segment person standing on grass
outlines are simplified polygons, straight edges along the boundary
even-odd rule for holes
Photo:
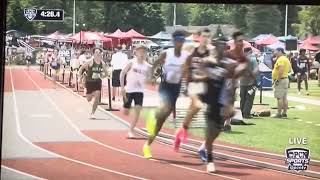
[[[318,85],[320,88],[320,51],[318,51],[315,56],[315,62],[317,70],[318,78]]]
[[[288,75],[291,69],[291,64],[288,58],[283,54],[285,54],[283,48],[277,48],[274,53],[276,57],[276,61],[272,72],[272,76],[274,87],[274,96],[277,100],[277,107],[278,111],[276,115],[272,116],[275,118],[287,118],[288,100],[287,101],[288,88],[289,78],[288,80]]]
[[[112,100],[115,101],[116,95],[116,93],[119,97],[120,78],[120,74],[122,70],[126,65],[128,62],[128,58],[126,54],[121,51],[121,47],[119,47],[116,53],[112,55],[111,65],[113,69],[112,76]]]
[[[299,96],[301,93],[301,84],[303,80],[305,83],[306,96],[307,95],[309,95],[308,88],[308,73],[310,69],[309,64],[309,59],[306,55],[306,50],[304,49],[300,49],[300,53],[297,60],[297,66],[298,70],[297,74],[298,92]]]
[[[244,49],[244,52],[250,60],[250,63],[248,67],[247,65],[248,70],[240,79],[240,107],[243,118],[248,119],[252,118],[251,115],[251,111],[253,104],[255,95],[256,87],[257,87],[256,76],[252,76],[248,73],[252,72],[256,75],[257,74],[259,69],[258,66],[256,57],[253,53],[251,47]]]
[[[209,52],[208,45],[210,41],[211,36],[211,32],[208,28],[204,28],[198,33],[200,37],[200,43],[199,47],[196,47],[188,58],[186,64],[188,71],[186,71],[187,75],[187,94],[191,99],[191,103],[186,116],[183,121],[182,127],[177,130],[175,139],[174,148],[177,152],[182,141],[186,142],[187,138],[187,131],[191,123],[194,116],[200,111],[203,106],[203,104],[206,100],[204,96],[205,90],[205,82],[206,77],[205,77],[203,72],[200,68],[204,58],[209,56]]]
[[[85,65],[82,65],[79,71],[79,76],[81,76],[82,72],[86,69],[87,72],[85,76],[86,81],[85,82],[85,86],[87,90],[86,93],[87,101],[89,102],[93,99],[94,99],[92,107],[92,110],[90,114],[90,119],[95,119],[94,115],[96,110],[99,103],[101,91],[102,83],[102,78],[107,77],[108,73],[106,64],[103,62],[102,57],[102,50],[98,48],[94,48],[93,50],[94,54],[92,59],[84,64]]]
[[[147,119],[147,127],[149,134],[148,140],[143,147],[143,151],[144,157],[148,159],[152,158],[151,147],[150,147],[163,125],[166,120],[173,111],[177,99],[180,93],[181,84],[181,80],[186,70],[186,66],[185,63],[190,53],[181,50],[185,41],[186,32],[182,30],[176,30],[172,35],[174,46],[174,48],[170,48],[160,54],[159,59],[154,62],[151,72],[153,72],[161,64],[163,68],[163,79],[159,86],[159,90],[161,101],[160,107],[155,114],[151,114]]]
[[[124,106],[123,104],[124,110],[124,114],[128,116],[132,101],[134,101],[135,105],[135,114],[131,123],[129,132],[128,133],[128,138],[133,138],[135,137],[134,133],[134,129],[139,118],[140,112],[142,108],[144,95],[144,85],[146,81],[151,75],[151,65],[147,63],[146,58],[147,47],[141,45],[135,48],[135,55],[134,59],[130,60],[130,61],[121,72],[120,76],[121,92],[123,98]],[[127,78],[126,85],[124,85],[125,75]]]

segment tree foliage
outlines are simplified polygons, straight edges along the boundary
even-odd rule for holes
[[[277,36],[280,35],[280,23],[282,19],[280,11],[276,5],[252,5],[248,7],[248,11],[246,16],[246,20],[248,29],[248,35],[252,37],[254,37],[260,34],[266,34],[271,33]]]
[[[293,23],[293,27],[299,36],[304,36],[307,34],[316,35],[320,35],[320,6],[307,6],[302,9],[304,10],[299,11],[298,16],[300,23],[294,24]]]
[[[295,5],[288,5],[288,12],[287,29],[287,34],[290,35],[295,35],[295,33],[294,29],[291,25],[291,24],[295,24],[299,22],[298,16],[298,12],[301,8],[299,6]],[[284,5],[279,5],[279,9],[281,13],[282,18],[283,17],[281,22],[280,23],[280,30],[281,34],[285,35],[285,24],[286,6]]]
[[[195,4],[197,5],[192,5],[190,9],[191,19],[191,24],[193,25],[200,26],[204,26],[212,24],[230,24],[230,17],[231,13],[228,9],[230,7],[219,4]]]
[[[176,3],[176,24],[185,26],[189,25],[189,8],[187,4],[180,3]],[[174,3],[163,3],[162,6],[162,10],[165,20],[165,25],[170,26],[174,25],[173,24],[174,10]]]

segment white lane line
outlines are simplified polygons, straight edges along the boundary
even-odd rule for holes
[[[30,116],[33,118],[52,118],[52,115],[50,114],[31,114]]]
[[[37,180],[48,180],[40,177],[35,176],[31,174],[26,173],[12,168],[8,167],[4,165],[1,165],[1,168],[8,169],[6,170],[12,171],[16,173],[21,174],[28,177],[33,178]]]
[[[320,124],[316,124],[316,126],[320,126]]]
[[[135,179],[146,180],[145,178],[135,176],[123,173],[116,171],[110,169],[104,168],[87,163],[73,159],[61,155],[47,150],[38,146],[34,144],[22,134],[21,130],[20,119],[15,92],[14,86],[13,83],[12,72],[10,68],[10,70],[11,82],[13,98],[15,117],[17,128],[17,132],[19,136],[20,137],[27,143],[32,146],[40,150],[40,151],[44,151],[50,154],[61,158],[66,160],[70,161],[87,166],[98,169],[103,171],[110,172],[116,174],[121,175]],[[29,74],[24,71],[26,75],[34,82],[31,78]],[[41,88],[40,91],[44,94],[43,90]],[[38,86],[37,86],[38,88],[40,87]]]
[[[300,119],[297,119],[297,121],[301,121],[300,122],[304,120]]]
[[[120,149],[107,145],[96,140],[91,138],[92,137],[87,136],[80,131],[80,130],[64,112],[59,108],[51,98],[51,97],[46,94],[38,85],[35,81],[33,81],[31,77],[26,73],[27,75],[35,85],[35,86],[39,88],[42,94],[48,98],[48,99],[57,110],[65,119],[70,125],[72,127],[77,131],[80,135],[85,136],[91,140],[93,142],[109,149],[133,156],[145,159],[143,156],[136,154]],[[208,172],[195,169],[184,166],[166,162],[167,161],[163,161],[154,159],[149,159],[152,161],[159,162],[163,163],[163,162],[172,166],[193,171],[195,172],[206,173]],[[234,180],[240,180],[240,179],[213,173],[211,173],[207,175],[223,177],[224,178]],[[128,126],[128,123],[125,121],[121,119],[120,119],[112,114],[109,114],[112,116],[118,119]],[[80,97],[86,102],[87,102],[85,98],[81,97],[80,95],[73,92],[74,94],[79,96]],[[102,107],[98,106],[99,109],[100,107],[100,110],[105,111]],[[65,89],[65,87],[59,83],[57,83]],[[66,90],[68,90],[72,92],[70,89],[68,89]]]
[[[312,124],[314,122],[308,121],[305,123]]]
[[[128,154],[139,157],[144,158],[143,156],[142,156],[118,149],[111,146],[109,146],[89,137],[87,138],[91,139],[94,142],[103,146],[123,153]],[[110,112],[107,111],[100,106],[97,107],[102,111],[106,113],[112,117],[118,120],[124,124],[128,126],[130,125],[128,122],[115,115]],[[266,168],[265,170],[276,172],[283,174],[285,174],[299,177],[303,177],[309,179],[316,179],[314,178],[301,175],[284,172]],[[70,92],[76,96],[80,97],[84,102],[87,102],[85,98],[75,92],[70,89],[66,88],[66,87],[59,83],[58,84],[66,90]],[[209,175],[215,175],[226,178],[230,178],[235,179],[235,178],[230,177],[212,173],[212,174]],[[249,165],[247,164],[230,160],[239,164],[240,164]],[[180,166],[179,165],[171,164],[169,162],[169,166],[170,165],[178,167]],[[153,159],[151,160],[162,162],[164,162],[168,164],[167,162]],[[137,128],[134,129],[143,133],[143,131]],[[218,145],[218,146],[225,147],[230,147],[228,146],[222,145]],[[263,152],[264,154],[268,154],[277,155],[275,154]],[[259,151],[249,150],[247,151],[257,152]],[[249,159],[238,157],[239,158],[247,160]],[[231,147],[235,149],[239,149],[241,148]],[[268,163],[267,164],[277,165],[276,164]],[[227,155],[227,154],[220,153],[220,154]],[[204,171],[202,171],[202,173],[207,173]],[[255,166],[251,165],[251,166],[256,167],[258,166]],[[200,142],[202,141],[194,140]],[[313,172],[315,171],[311,171],[309,172]],[[160,143],[162,142],[157,141]],[[181,168],[183,168],[184,167],[179,167]],[[44,74],[41,72],[40,72],[40,73]],[[50,76],[49,79],[51,79]],[[156,137],[159,138],[161,137]],[[255,161],[258,162],[260,161]]]

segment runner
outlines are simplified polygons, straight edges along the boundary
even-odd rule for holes
[[[301,84],[303,80],[305,83],[306,96],[307,95],[309,95],[308,88],[308,73],[310,69],[309,64],[309,58],[305,55],[306,51],[305,49],[300,49],[300,53],[298,58],[297,61],[297,67],[298,71],[297,75],[298,91],[299,96],[301,93]]]
[[[45,56],[44,65],[44,78],[45,80],[49,72],[50,62],[52,58],[52,52],[48,50],[47,51]]]
[[[187,131],[191,122],[193,118],[201,109],[205,100],[203,95],[206,87],[204,82],[201,82],[204,80],[204,76],[203,72],[199,69],[203,62],[203,58],[208,57],[209,55],[208,45],[210,40],[211,34],[210,30],[207,28],[203,28],[199,33],[201,41],[199,47],[195,48],[192,54],[188,57],[187,62],[187,66],[188,70],[187,73],[187,93],[191,99],[191,103],[186,116],[183,122],[183,126],[177,131],[175,141],[174,150],[178,151],[181,141],[186,142],[187,136]]]
[[[107,77],[107,67],[105,63],[103,62],[102,57],[102,50],[99,48],[94,48],[93,50],[94,54],[92,59],[84,64],[85,65],[82,65],[79,71],[79,77],[86,68],[87,72],[85,76],[86,81],[85,82],[85,86],[87,90],[86,94],[87,100],[89,103],[94,97],[94,100],[91,113],[90,114],[90,119],[95,119],[95,118],[94,114],[97,108],[99,102],[102,84],[102,78]]]
[[[80,88],[83,88],[84,89],[84,93],[83,96],[86,96],[85,80],[85,78],[84,78],[86,74],[86,69],[83,69],[82,74],[80,74],[78,81],[78,82],[80,86]],[[79,67],[80,69],[82,65],[83,66],[87,61],[86,51],[85,50],[81,50],[79,58],[80,65]]]
[[[27,53],[26,57],[27,69],[29,72],[29,68],[31,63],[31,57],[29,53]]]
[[[190,54],[188,52],[182,51],[182,47],[185,41],[185,31],[181,30],[176,30],[172,35],[174,43],[174,48],[168,49],[161,54],[158,60],[154,62],[151,73],[161,64],[163,65],[163,81],[160,83],[159,90],[161,101],[160,107],[156,114],[151,113],[147,119],[147,127],[149,134],[148,141],[144,144],[143,149],[144,157],[150,159],[148,158],[152,158],[151,150],[150,146],[154,140],[156,136],[162,127],[164,122],[171,113],[172,112],[180,92],[181,83],[181,79],[186,69],[184,68],[186,60]]]
[[[131,107],[132,100],[134,100],[135,106],[135,113],[133,121],[131,122],[130,129],[128,133],[128,138],[134,138],[134,129],[139,118],[140,112],[142,107],[144,94],[144,84],[150,75],[151,65],[146,62],[146,52],[147,48],[144,46],[139,46],[135,48],[136,53],[135,54],[135,58],[129,61],[129,62],[121,72],[120,76],[121,92],[124,100],[124,112],[127,116]],[[125,84],[125,76],[127,76],[126,85]]]
[[[61,65],[60,56],[58,55],[58,51],[56,48],[53,53],[53,55],[51,59],[50,64],[51,70],[52,68],[54,72],[53,73],[53,77],[52,75],[53,79],[54,86],[56,89],[56,81],[58,78],[60,71]]]
[[[78,81],[78,74],[77,76],[80,66],[80,61],[79,56],[80,58],[80,52],[78,51],[74,54],[76,55],[72,58],[70,63],[71,67],[71,74],[72,74],[71,78],[70,82],[71,81],[73,86],[76,86],[78,82],[77,79]]]

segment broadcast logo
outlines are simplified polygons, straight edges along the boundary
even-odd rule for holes
[[[310,161],[310,150],[305,148],[290,148],[286,149],[286,164],[288,164],[288,170],[293,170],[297,172],[304,171],[302,170],[307,170],[308,165]]]

